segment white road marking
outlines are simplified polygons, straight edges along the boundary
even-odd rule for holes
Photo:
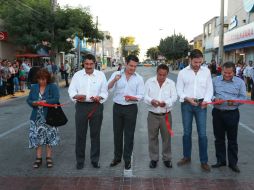
[[[4,137],[13,132],[21,128],[22,127],[23,127],[29,124],[29,121],[26,122],[21,124],[5,132],[0,134],[0,138]]]
[[[254,134],[254,129],[251,128],[244,124],[240,122],[239,121],[239,126],[240,126],[246,129],[250,132]]]
[[[132,171],[133,165],[133,154],[132,152],[131,161],[131,166],[130,170],[126,170],[124,167],[124,171],[123,176],[126,177],[134,177],[133,174],[133,169]]]

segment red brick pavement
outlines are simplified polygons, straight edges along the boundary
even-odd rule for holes
[[[0,190],[194,190],[198,189],[199,190],[254,190],[254,181],[242,181],[227,179],[180,179],[158,178],[141,178],[137,177],[135,178],[113,177],[0,177]]]

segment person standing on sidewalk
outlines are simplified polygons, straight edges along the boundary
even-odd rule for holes
[[[144,100],[147,105],[148,103],[148,109],[149,111],[147,120],[148,126],[149,153],[151,161],[149,167],[151,168],[155,168],[159,159],[159,148],[158,135],[160,130],[162,141],[162,158],[164,165],[168,168],[172,168],[171,155],[171,137],[167,129],[166,123],[165,116],[169,117],[170,126],[172,127],[172,119],[171,112],[173,105],[177,99],[177,94],[175,84],[172,80],[168,79],[167,77],[169,73],[169,69],[167,65],[162,64],[157,67],[157,76],[148,79],[145,85],[145,96]]]
[[[213,89],[211,75],[209,69],[205,67],[201,67],[203,60],[203,55],[201,51],[195,48],[190,54],[190,65],[179,72],[177,80],[177,92],[180,98],[181,106],[182,118],[184,134],[183,137],[183,158],[177,163],[179,167],[180,166],[190,163],[191,159],[192,139],[192,125],[193,117],[195,117],[197,128],[198,134],[199,148],[199,152],[201,167],[204,171],[210,171],[210,166],[206,163],[208,162],[207,145],[206,126],[207,106],[203,103],[210,102],[213,95]]]
[[[77,169],[82,169],[84,166],[85,156],[86,136],[89,123],[90,129],[91,149],[90,153],[91,163],[94,168],[100,168],[99,160],[100,154],[100,134],[103,117],[103,103],[107,100],[108,94],[107,85],[107,81],[105,75],[102,71],[95,70],[95,58],[92,54],[87,54],[84,58],[83,64],[85,68],[75,73],[71,81],[68,91],[70,98],[76,102],[75,108],[76,108],[75,116],[76,132],[76,159],[77,163],[76,165]]]
[[[65,83],[66,83],[65,87],[69,87],[69,80],[68,82],[69,75],[71,71],[71,68],[67,60],[65,60],[64,69],[64,75]]]
[[[143,99],[144,95],[144,83],[143,79],[140,75],[135,72],[137,65],[139,61],[138,57],[134,55],[129,55],[126,59],[126,66],[124,70],[114,72],[111,76],[108,82],[108,89],[112,89],[114,91],[114,95],[113,99],[114,103],[113,108],[113,121],[114,143],[114,158],[110,165],[111,167],[115,166],[121,162],[122,156],[125,162],[125,169],[129,170],[131,167],[131,157],[133,149],[134,139],[134,135],[138,110],[137,103]],[[123,148],[123,134],[124,136],[124,151]]]
[[[211,166],[214,168],[218,168],[222,166],[226,166],[226,154],[225,135],[227,135],[228,143],[228,147],[227,151],[229,167],[235,172],[239,173],[240,171],[237,165],[238,159],[238,148],[237,139],[238,127],[240,115],[238,107],[241,104],[237,103],[233,103],[229,101],[228,103],[224,103],[219,105],[215,105],[212,111],[213,121],[213,125],[215,140],[215,146],[217,163]],[[222,75],[213,79],[214,93],[214,100],[246,100],[246,88],[245,84],[243,80],[235,76],[235,66],[233,62],[226,62],[223,66],[223,70]]]

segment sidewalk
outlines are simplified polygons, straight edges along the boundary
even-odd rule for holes
[[[25,92],[15,92],[15,93],[14,97],[13,95],[9,95],[1,97],[0,98],[0,103],[10,100],[17,98],[22,97],[28,96],[30,90],[28,89],[26,89]],[[106,73],[112,71],[118,70],[117,69],[117,67],[111,67],[113,68],[107,67],[106,69],[102,70],[105,74]],[[65,86],[65,82],[66,81],[62,80],[59,83],[59,87],[63,87]]]

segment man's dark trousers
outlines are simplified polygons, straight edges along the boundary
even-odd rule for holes
[[[83,103],[77,102],[75,106],[76,108],[75,118],[76,126],[76,159],[77,163],[83,163],[85,159],[86,137],[88,127],[88,123],[90,127],[90,135],[91,143],[90,156],[91,162],[97,162],[99,161],[100,151],[100,136],[101,126],[103,118],[103,104],[98,104],[98,105],[90,120],[88,120],[88,114],[95,108],[96,104],[97,103],[89,103],[85,102]]]
[[[125,162],[130,162],[133,149],[134,139],[134,135],[136,123],[136,121],[138,109],[136,104],[126,105],[122,105],[114,103],[113,108],[113,122],[114,142],[114,159],[119,160],[121,160],[123,154],[123,158]],[[123,134],[124,136],[124,151],[123,148]]]
[[[240,116],[239,111],[239,109],[227,111],[229,110],[222,111],[218,109],[214,108],[212,112],[213,118],[213,125],[215,140],[215,146],[216,152],[217,162],[222,163],[226,163],[226,150],[225,137],[227,134],[228,146],[227,150],[228,156],[228,162],[230,166],[236,166],[238,161],[238,146],[237,141],[238,125]]]

